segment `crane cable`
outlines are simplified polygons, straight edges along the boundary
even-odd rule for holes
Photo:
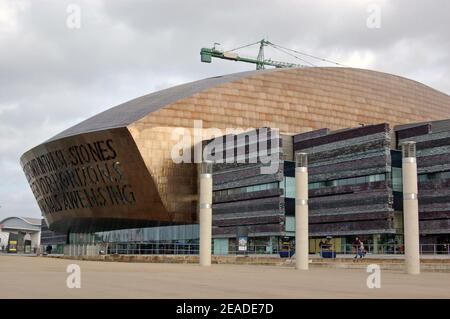
[[[266,43],[275,49],[276,49],[286,54],[298,59],[301,60],[301,61],[311,65],[311,66],[315,66],[314,64],[295,55],[285,51],[283,49],[277,48],[275,46],[275,45],[268,41]],[[261,41],[259,41],[254,43],[253,43],[238,47],[231,50],[227,50],[226,52],[230,52],[238,50],[244,48],[261,43]]]
[[[279,51],[291,56],[297,59],[314,67],[315,66],[317,66],[311,62],[301,58],[291,53],[287,52],[284,50],[280,48],[275,47],[273,44],[270,44],[274,49],[279,50]]]
[[[330,60],[323,58],[322,58],[296,50],[287,48],[270,42],[271,41],[266,41],[266,44],[278,50],[299,60],[312,66],[317,66],[311,62],[304,59],[296,55],[285,51],[289,51],[305,56],[324,62],[330,63],[333,64],[340,66],[346,67],[346,65]],[[226,50],[226,52],[231,52],[261,43],[261,41],[258,41],[253,43],[245,45],[235,48],[231,50]]]
[[[269,44],[273,46],[273,47],[277,47],[282,49],[294,52],[298,54],[299,54],[325,62],[331,63],[340,66],[344,66],[344,67],[346,66],[340,63],[323,58],[317,57],[306,53],[291,49],[278,45],[271,43]]]
[[[230,52],[238,50],[244,48],[254,45],[261,43],[261,41],[257,41],[257,42],[249,44],[239,47],[235,48],[231,50],[226,50],[226,52]]]

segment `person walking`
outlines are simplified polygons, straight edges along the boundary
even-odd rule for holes
[[[365,255],[365,250],[364,243],[361,241],[360,240],[359,253],[358,253],[361,260]]]
[[[354,242],[353,245],[354,249],[355,247],[355,251],[354,262],[355,260],[356,262],[358,257],[362,258],[361,253],[361,245],[364,250],[364,246],[362,242],[359,238],[360,237],[356,237]]]

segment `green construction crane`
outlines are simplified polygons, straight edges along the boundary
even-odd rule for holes
[[[264,47],[268,45],[274,46],[272,43],[264,39],[263,40],[228,51],[217,50],[215,46],[217,43],[211,48],[202,48],[200,52],[201,58],[201,62],[210,63],[212,62],[212,57],[217,58],[234,61],[238,61],[256,64],[256,69],[260,70],[264,69],[266,65],[269,66],[273,66],[277,68],[304,67],[302,65],[291,63],[286,62],[274,61],[270,59],[264,59]],[[257,44],[259,43],[259,52],[257,58],[240,57],[237,53],[231,51]]]

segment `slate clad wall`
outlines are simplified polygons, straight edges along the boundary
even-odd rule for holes
[[[259,236],[282,235],[284,231],[285,218],[284,211],[284,198],[282,197],[282,190],[278,187],[271,189],[240,193],[224,194],[220,191],[270,183],[278,183],[283,180],[283,155],[282,140],[280,137],[279,142],[280,148],[275,158],[279,163],[277,171],[272,174],[261,174],[261,167],[264,164],[258,163],[229,164],[225,163],[221,164],[215,164],[213,168],[213,237],[236,237],[239,229],[246,228],[248,235],[252,237]],[[214,144],[214,139],[209,142]],[[247,146],[246,154],[249,154]]]
[[[396,127],[396,132],[399,139],[399,144],[405,141],[416,141],[418,173],[419,175],[428,174],[428,179],[420,178],[418,184],[419,192],[418,196],[419,204],[420,231],[422,235],[430,234],[450,234],[450,173],[445,176],[441,174],[445,172],[450,172],[450,120],[426,123],[421,126],[417,126],[406,130],[401,127]],[[428,126],[430,129],[419,134],[412,135],[405,137],[405,131],[420,131],[422,126]]]
[[[409,128],[406,128],[402,130],[400,130],[396,132],[397,136],[397,141],[403,140],[412,137],[427,134],[431,132],[431,126],[430,124],[426,124],[424,125],[420,125]]]
[[[294,137],[294,150],[309,153],[309,183],[315,183],[378,174],[385,174],[385,181],[380,181],[338,186],[323,186],[318,189],[310,189],[309,193],[310,223],[310,236],[324,236],[329,235],[338,236],[365,233],[395,233],[393,201],[393,193],[390,179],[391,167],[390,147],[391,141],[388,124],[378,124],[334,132],[303,140],[302,133]]]
[[[267,190],[236,194],[228,195],[214,195],[213,200],[213,236],[226,237],[237,237],[237,226],[246,226],[250,236],[259,236],[280,234],[283,230],[282,224],[284,224],[284,212],[283,201],[281,195],[283,191],[277,188]],[[283,168],[282,164],[276,174],[261,174],[259,165],[248,164],[244,167],[235,165],[226,164],[222,165],[215,165],[213,172],[213,191],[249,186],[282,181],[283,177]]]

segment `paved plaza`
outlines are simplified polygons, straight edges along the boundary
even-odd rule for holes
[[[312,269],[308,271],[297,271],[292,268],[273,266],[228,265],[212,265],[209,269],[192,264],[164,264],[80,261],[41,257],[8,256],[2,255],[0,259],[0,299],[9,298],[450,298],[450,277],[448,273],[423,273],[417,277],[393,271],[381,271],[381,289],[368,289],[366,281],[369,274],[363,269]],[[78,264],[81,270],[81,288],[69,289],[65,283],[69,275],[66,271],[69,264]]]

